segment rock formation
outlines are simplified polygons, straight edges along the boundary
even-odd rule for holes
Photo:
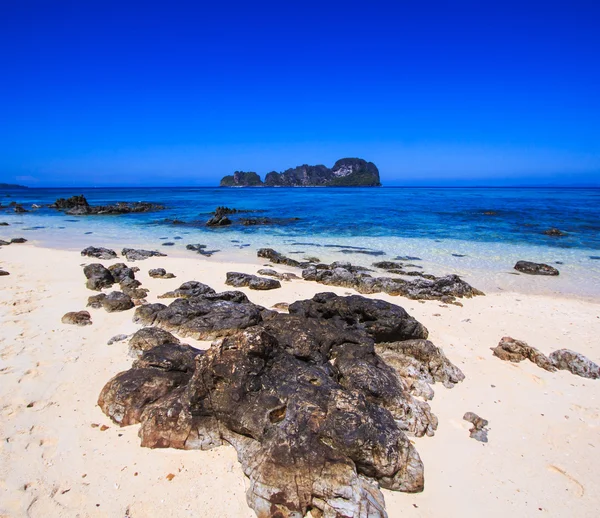
[[[274,171],[267,174],[263,183],[258,175],[253,172],[245,172],[237,171],[232,175],[225,176],[219,184],[223,187],[234,187],[257,186],[277,187],[336,186],[352,186],[375,187],[381,185],[378,168],[372,163],[359,158],[345,158],[337,161],[331,169],[323,165],[302,165],[295,168],[288,169],[280,173]]]
[[[130,370],[115,375],[102,390],[97,404],[119,426],[141,423],[139,434],[142,446],[154,448],[209,449],[228,443],[234,446],[248,482],[247,501],[259,517],[304,517],[309,510],[320,517],[387,517],[380,488],[410,492],[423,490],[423,465],[415,448],[406,435],[432,435],[438,424],[427,403],[414,397],[410,389],[423,373],[423,383],[443,382],[450,386],[463,376],[435,346],[425,341],[427,330],[401,308],[383,301],[323,294],[290,305],[290,314],[278,314],[245,301],[233,302],[235,292],[216,294],[205,289],[206,293],[175,301],[168,307],[156,303],[137,308],[135,320],[141,324],[161,326],[162,330],[147,328],[137,332],[129,343],[138,357]],[[164,330],[201,339],[220,337],[206,352],[181,344]],[[376,354],[375,342],[395,340],[386,347],[387,360]],[[401,375],[410,372],[410,381]]]
[[[514,269],[527,274],[534,275],[557,276],[559,275],[559,271],[555,268],[549,265],[541,263],[537,263],[526,261],[521,260],[515,264]]]
[[[265,278],[243,273],[235,272],[227,272],[225,285],[226,284],[233,287],[248,287],[253,290],[268,290],[280,288],[281,284],[278,280]]]
[[[113,250],[101,247],[96,247],[90,246],[81,251],[81,255],[84,256],[92,257],[105,260],[115,259],[117,256],[116,252]]]

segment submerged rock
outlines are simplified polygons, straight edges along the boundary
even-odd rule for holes
[[[121,253],[124,256],[130,261],[143,260],[147,259],[151,257],[165,257],[166,254],[156,251],[151,251],[140,249],[136,249],[124,248]]]
[[[235,272],[227,272],[227,276],[225,284],[235,287],[248,287],[254,290],[268,290],[280,288],[281,284],[278,280],[265,278],[243,273]]]
[[[545,235],[552,236],[556,237],[565,236],[568,234],[556,228],[551,228],[543,232]]]
[[[61,320],[61,323],[81,326],[92,325],[91,317],[90,313],[86,311],[80,311],[76,312],[69,312],[64,315]]]
[[[534,275],[559,276],[559,271],[555,268],[549,265],[542,263],[537,263],[526,261],[521,260],[515,264],[514,269],[527,274]]]
[[[489,424],[487,420],[480,417],[476,414],[472,412],[466,412],[463,417],[463,420],[467,421],[473,424],[473,426],[470,430],[470,437],[478,441],[486,443],[489,441],[487,435],[488,431],[486,427]]]
[[[18,238],[12,238],[10,242],[12,244],[21,244],[27,242],[27,239],[20,237]]]
[[[181,345],[164,342],[144,352],[129,370],[116,375],[102,390],[98,402],[104,413],[121,426],[139,423],[142,446],[188,449],[209,449],[227,442],[235,447],[248,481],[247,501],[259,516],[303,517],[311,509],[326,516],[387,517],[380,488],[410,492],[423,490],[423,463],[405,433],[432,435],[438,423],[427,404],[409,393],[409,384],[375,352],[374,337],[426,338],[426,329],[398,306],[357,296],[347,297],[325,294],[292,304],[296,312],[289,315],[268,313],[251,303],[235,304],[217,298],[218,294],[175,300],[168,308],[160,303],[138,307],[135,320],[146,325],[154,324],[184,335],[200,334],[204,338],[226,334],[203,353]],[[440,380],[449,384],[459,381],[459,373],[430,342],[416,340],[404,347],[389,345],[388,350],[412,359],[417,367],[411,377]]]
[[[117,256],[116,252],[113,250],[101,247],[96,247],[90,246],[81,251],[82,256],[94,257],[99,259],[108,260],[116,258]]]
[[[206,223],[207,226],[224,226],[231,225],[231,220],[227,216],[230,214],[235,213],[235,209],[230,209],[226,207],[217,207],[213,215]]]

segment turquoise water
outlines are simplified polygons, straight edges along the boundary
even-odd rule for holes
[[[271,246],[285,253],[316,256],[323,260],[346,260],[369,266],[373,261],[409,255],[418,259],[432,274],[452,273],[479,278],[488,288],[513,289],[520,284],[529,286],[533,291],[600,296],[600,235],[600,189],[507,188],[300,188],[252,189],[198,188],[32,189],[0,192],[3,208],[11,201],[22,203],[28,209],[34,204],[51,204],[56,198],[84,194],[92,205],[123,201],[145,201],[163,203],[167,208],[163,211],[145,214],[110,216],[68,216],[61,212],[44,207],[17,215],[10,209],[0,208],[0,221],[7,221],[12,226],[0,228],[0,238],[24,236],[42,245],[71,248],[92,244],[145,246],[160,249],[172,255],[191,254],[184,249],[186,243],[203,243],[222,252],[213,257],[251,259],[260,246]],[[204,226],[211,213],[219,205],[261,212],[239,215],[243,217],[265,217],[280,221],[275,225],[245,227],[240,225],[215,229]],[[527,279],[507,276],[517,259],[560,264],[561,279]],[[543,231],[555,227],[567,233],[564,237],[546,236]],[[362,247],[382,255],[374,256],[361,254],[347,246]],[[183,224],[173,225],[168,219],[179,219]],[[176,243],[173,247],[162,247],[165,241]]]

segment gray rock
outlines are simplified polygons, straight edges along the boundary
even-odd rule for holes
[[[99,259],[108,260],[116,258],[117,256],[116,252],[113,250],[101,247],[96,247],[90,246],[81,251],[82,256],[94,257]]]
[[[273,279],[269,279],[248,274],[236,272],[227,272],[227,276],[225,284],[235,287],[248,287],[253,290],[268,290],[280,288],[281,286],[280,281]]]
[[[124,248],[121,253],[124,256],[130,261],[144,260],[153,257],[165,257],[166,254],[156,251],[152,251],[140,249],[136,249]]]
[[[97,263],[84,266],[84,273],[87,279],[86,285],[89,290],[101,291],[104,288],[110,287],[116,282],[110,271],[101,264]]]
[[[91,317],[90,313],[86,311],[81,311],[77,312],[69,312],[64,315],[61,320],[61,323],[81,326],[92,325]]]
[[[127,295],[121,292],[115,291],[108,294],[102,301],[102,305],[105,310],[110,313],[124,311],[133,308],[134,304],[131,298]]]
[[[487,420],[480,417],[476,414],[472,412],[468,412],[464,414],[463,419],[473,424],[473,426],[470,430],[470,437],[478,441],[486,443],[488,442],[487,433],[488,435],[487,425],[489,424]]]
[[[527,274],[534,275],[555,276],[559,276],[559,271],[555,268],[549,265],[542,263],[537,263],[526,261],[519,261],[515,264],[514,269]]]

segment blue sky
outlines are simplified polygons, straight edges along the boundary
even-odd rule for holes
[[[338,157],[359,156],[377,163],[385,185],[600,185],[600,1],[382,2],[172,2],[23,0],[0,2],[0,181],[17,181],[32,186],[75,185],[211,185],[238,168],[264,173],[306,163],[332,164]]]

